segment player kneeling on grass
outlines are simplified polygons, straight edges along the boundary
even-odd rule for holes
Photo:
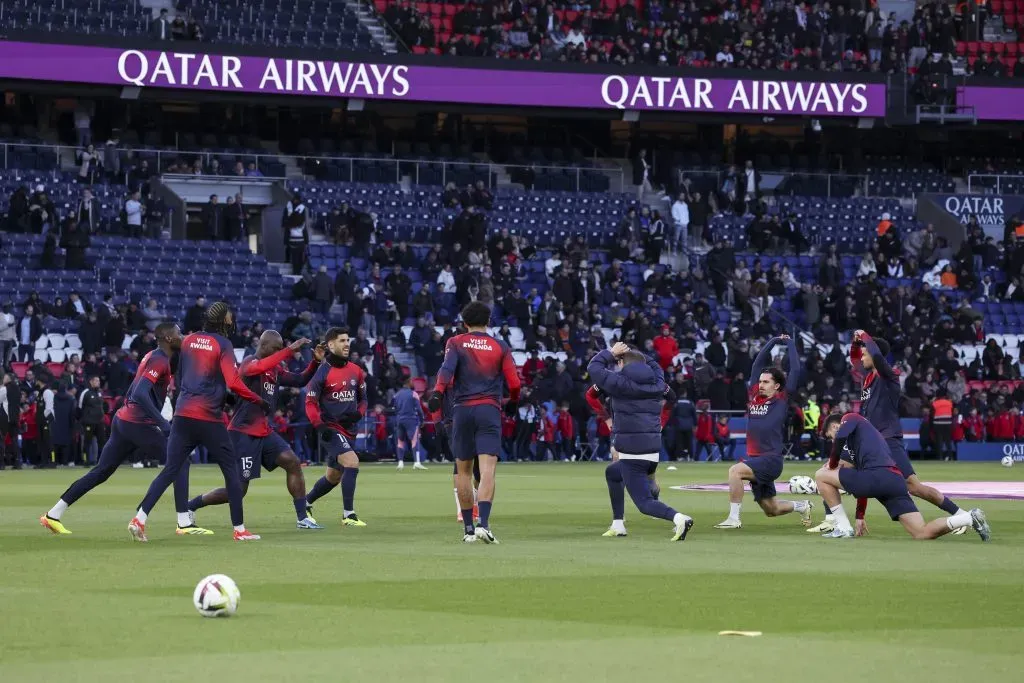
[[[271,427],[268,416],[277,410],[277,387],[303,387],[308,383],[324,358],[326,347],[316,347],[313,359],[302,373],[293,373],[282,368],[282,364],[309,343],[309,339],[300,339],[285,348],[281,334],[274,330],[267,330],[260,337],[255,355],[244,358],[237,371],[243,382],[270,405],[267,412],[254,404],[246,403],[239,406],[233,415],[228,431],[234,453],[241,465],[243,496],[247,493],[250,481],[261,477],[261,468],[271,472],[278,467],[286,471],[286,486],[293,500],[299,529],[322,529],[307,512],[305,482],[300,462],[288,444]],[[202,507],[228,503],[228,496],[226,488],[219,488],[190,500],[186,517],[177,523],[182,527],[192,523],[189,517]]]
[[[868,498],[875,498],[885,507],[892,520],[899,521],[914,539],[934,539],[964,527],[972,526],[984,542],[990,539],[990,529],[983,512],[976,508],[926,523],[910,497],[906,481],[890,455],[889,448],[882,434],[861,415],[850,413],[842,416],[833,413],[826,420],[824,434],[834,442],[829,462],[817,472],[815,477],[820,494],[835,516],[835,530],[822,536],[828,538],[841,538],[865,535],[869,532],[863,517]],[[840,487],[857,498],[856,531],[851,525],[840,499]]]
[[[625,489],[640,511],[646,515],[671,521],[674,526],[673,541],[683,541],[693,524],[692,519],[655,499],[651,491],[651,475],[656,471],[661,449],[661,417],[666,385],[663,372],[657,362],[619,342],[610,349],[599,352],[589,363],[588,372],[597,387],[610,398],[612,419],[612,442],[619,458],[605,469],[613,516],[612,524],[605,536],[627,536],[624,520]]]

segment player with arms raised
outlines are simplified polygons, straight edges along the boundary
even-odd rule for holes
[[[342,525],[346,526],[365,527],[366,523],[355,514],[354,499],[359,468],[359,460],[354,448],[357,425],[366,413],[367,406],[365,373],[362,368],[348,360],[351,340],[347,328],[335,327],[328,330],[324,338],[327,348],[325,358],[308,385],[305,406],[307,417],[317,431],[319,440],[327,453],[327,468],[324,476],[317,481],[306,498],[307,515],[312,517],[312,504],[341,484],[343,503]]]
[[[246,357],[239,366],[238,373],[249,388],[267,402],[269,408],[266,413],[256,404],[244,403],[236,409],[228,428],[233,450],[241,465],[242,486],[243,496],[247,493],[251,480],[260,478],[262,468],[270,472],[280,466],[286,473],[286,487],[293,500],[299,529],[322,529],[307,513],[305,481],[300,461],[285,440],[270,427],[269,416],[277,410],[278,387],[304,387],[310,380],[324,357],[326,347],[318,346],[314,352],[314,358],[302,373],[291,373],[280,365],[309,343],[308,339],[300,339],[285,347],[280,333],[274,330],[266,330],[260,337],[255,355]],[[197,497],[187,503],[189,511],[193,512],[206,506],[228,503],[227,489],[219,488]]]
[[[822,536],[829,538],[843,538],[866,535],[868,531],[864,518],[868,498],[875,498],[883,505],[893,521],[899,521],[914,539],[923,540],[934,539],[962,528],[973,527],[984,542],[990,539],[990,529],[983,511],[976,508],[969,511],[960,510],[954,515],[926,523],[910,497],[906,480],[890,454],[890,448],[884,436],[862,415],[850,413],[844,415],[832,414],[825,420],[825,436],[834,442],[829,462],[815,474],[819,492],[835,516],[835,530]],[[840,488],[857,497],[856,530],[852,527],[841,502]]]
[[[447,394],[452,393],[452,449],[456,462],[457,473],[455,479],[464,527],[464,542],[482,541],[486,543],[498,543],[488,526],[495,490],[495,471],[501,444],[501,405],[506,384],[510,396],[504,407],[508,414],[516,414],[520,391],[520,380],[507,344],[488,335],[487,328],[491,314],[491,308],[480,302],[471,302],[462,310],[461,317],[468,332],[449,338],[434,390],[428,401],[428,409],[433,413],[440,409]],[[474,528],[473,515],[473,461],[479,456],[480,479],[477,497],[480,524]]]
[[[932,503],[953,517],[960,512],[960,508],[938,490],[921,482],[915,471],[905,448],[899,414],[901,388],[898,372],[891,367],[886,358],[889,352],[889,346],[885,339],[874,339],[863,330],[856,330],[850,350],[852,373],[855,380],[862,378],[862,388],[860,412],[883,436],[889,448],[891,458],[904,476],[910,495]],[[826,520],[809,531],[829,532],[834,528],[834,517],[826,510]],[[960,527],[954,533],[961,534],[966,531],[966,527]]]
[[[785,335],[770,339],[760,351],[754,361],[748,386],[749,395],[747,411],[747,461],[731,466],[728,473],[730,510],[728,518],[715,526],[720,529],[738,529],[742,527],[740,513],[745,481],[749,481],[754,499],[768,517],[784,515],[796,511],[802,514],[802,523],[809,526],[812,504],[808,501],[777,501],[775,482],[782,473],[784,462],[783,448],[785,424],[788,413],[788,396],[799,386],[800,362],[795,341]],[[769,366],[774,346],[785,342],[788,351],[789,377],[778,368]]]
[[[257,404],[265,411],[268,404],[244,384],[238,375],[232,345],[228,338],[234,328],[233,314],[226,302],[216,302],[206,311],[203,332],[189,334],[182,342],[179,356],[177,377],[178,396],[168,442],[166,465],[153,481],[129,526],[129,532],[136,541],[146,541],[145,525],[149,514],[167,488],[183,470],[187,471],[189,456],[197,446],[203,445],[217,462],[224,477],[235,541],[259,540],[259,536],[251,533],[244,527],[243,498],[239,462],[234,455],[223,419],[224,400],[229,389],[240,399]],[[189,524],[187,489],[176,487],[175,500],[180,526]]]
[[[96,466],[70,486],[46,515],[40,517],[40,523],[55,534],[71,534],[60,521],[64,511],[94,488],[107,481],[120,464],[136,450],[153,455],[155,459],[166,452],[167,437],[172,425],[160,414],[172,376],[171,360],[181,347],[182,336],[178,326],[172,323],[162,323],[155,328],[158,348],[145,355],[139,365],[135,377],[126,394],[125,402],[112,419],[110,437],[104,446]],[[208,534],[212,532],[188,524],[178,529],[179,534]],[[184,482],[187,492],[187,478]]]

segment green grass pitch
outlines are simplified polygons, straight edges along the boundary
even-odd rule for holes
[[[0,472],[0,680],[6,683],[271,681],[478,682],[720,681],[730,683],[785,681],[853,682],[1020,681],[1024,665],[1024,502],[981,500],[993,527],[993,541],[985,545],[973,534],[915,543],[873,503],[869,512],[870,538],[831,542],[806,533],[796,516],[767,520],[747,497],[741,531],[714,530],[728,510],[725,494],[670,491],[669,485],[725,481],[725,465],[681,465],[677,472],[660,471],[664,499],[697,521],[686,543],[669,543],[670,524],[643,518],[627,503],[628,539],[601,538],[610,518],[602,467],[595,464],[500,465],[492,527],[501,545],[463,545],[455,517],[449,466],[396,473],[392,466],[363,466],[356,505],[368,528],[340,528],[340,493],[323,498],[315,511],[324,531],[297,531],[281,473],[263,474],[246,499],[246,522],[264,540],[249,544],[232,543],[226,507],[204,509],[198,520],[217,532],[213,537],[176,537],[170,490],[149,519],[150,544],[131,543],[125,526],[155,471],[124,469],[69,510],[63,519],[74,536],[52,537],[36,520],[82,470]],[[199,578],[221,572],[235,579],[243,593],[239,613],[231,619],[203,619],[194,611],[190,595]],[[991,464],[922,464],[925,480],[1013,480],[1024,472]],[[193,495],[218,484],[218,470],[203,466],[192,471]],[[760,638],[720,637],[725,629],[763,631]],[[787,465],[784,477],[814,472],[809,465]],[[923,503],[926,519],[942,513]],[[307,486],[321,473],[309,468]]]

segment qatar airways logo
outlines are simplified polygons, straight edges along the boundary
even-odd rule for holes
[[[752,404],[754,403],[748,405],[748,415],[752,417],[762,417],[767,415],[771,405],[767,403],[761,404]]]
[[[1002,450],[1004,456],[1009,456],[1013,457],[1015,461],[1024,461],[1024,443],[1008,443],[1003,445]]]
[[[353,390],[341,390],[330,393],[330,398],[333,400],[342,402],[349,401],[355,401],[356,397],[356,392]]]
[[[151,377],[155,379],[159,377],[159,373],[155,370],[149,370],[148,373]]]
[[[463,348],[478,350],[490,351],[493,350],[493,346],[486,340],[482,339],[471,339],[473,340],[463,341],[462,344]]]
[[[275,394],[276,388],[275,383],[263,381],[263,389],[266,394],[271,395]]]
[[[198,337],[190,341],[189,348],[193,350],[210,351],[214,351],[213,340],[209,338],[202,337]]]
[[[869,400],[872,394],[872,387],[867,387],[862,390],[861,398],[861,402],[865,402]]]

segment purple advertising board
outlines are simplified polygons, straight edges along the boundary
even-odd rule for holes
[[[494,69],[329,61],[176,51],[134,50],[90,46],[0,42],[0,78],[241,93],[354,98],[487,105],[781,115],[885,117],[886,89],[884,84],[757,79],[680,77],[665,69],[665,75],[651,76],[502,69],[497,61]]]
[[[996,120],[1017,121],[1024,120],[1024,88],[1012,88],[969,86],[957,87],[957,105],[974,108],[975,116],[980,120]]]

